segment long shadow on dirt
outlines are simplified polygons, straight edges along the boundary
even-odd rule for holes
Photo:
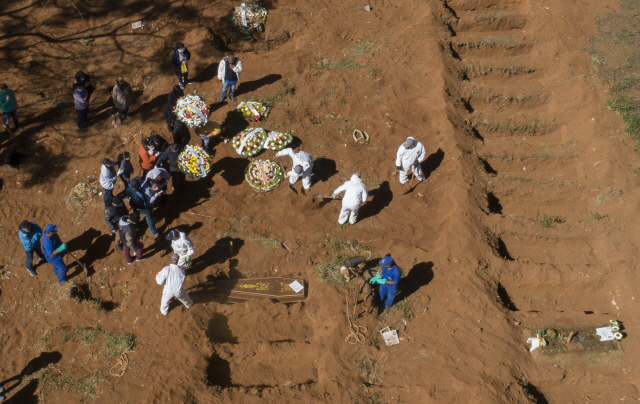
[[[421,164],[421,166],[426,180],[440,165],[441,165],[444,159],[445,155],[444,151],[439,149],[427,157]]]
[[[95,272],[90,268],[96,260],[104,258],[114,251],[111,249],[113,237],[108,234],[102,234],[100,231],[93,228],[89,228],[80,235],[66,242],[69,248],[69,251],[86,250],[85,255],[74,254],[78,259],[81,262],[88,267],[89,273],[86,275],[90,276]]]
[[[216,243],[205,252],[193,260],[193,265],[187,272],[188,275],[193,275],[202,271],[211,265],[220,264],[236,256],[245,243],[244,240],[238,238],[224,237],[216,241]],[[230,261],[228,278],[240,278],[243,276],[235,268]],[[202,286],[206,285],[198,285],[198,287]]]
[[[339,172],[336,167],[336,163],[334,160],[323,157],[314,160],[314,165],[312,173],[312,177],[311,181],[313,185],[319,182],[326,182],[332,177]]]
[[[365,204],[360,210],[359,221],[372,217],[380,213],[383,209],[389,205],[393,198],[393,194],[390,188],[390,185],[388,181],[384,181],[378,188],[368,193],[373,196],[373,199]]]
[[[229,362],[223,359],[214,352],[209,360],[209,363],[206,370],[208,382],[212,385],[217,386],[224,388],[232,386],[230,374],[230,367]]]
[[[218,173],[227,182],[229,186],[236,186],[242,184],[244,180],[244,175],[248,160],[240,157],[236,158],[229,157],[225,157],[214,163],[211,167],[210,177]]]
[[[22,380],[45,368],[50,364],[59,362],[62,356],[59,352],[55,351],[53,352],[43,352],[37,357],[31,360],[20,373],[10,378],[5,380],[0,383],[5,389],[4,396],[20,385]],[[35,394],[34,396],[35,390],[38,386],[37,379],[33,379],[28,384],[15,394],[7,401],[8,403],[33,404],[38,403],[38,399]],[[15,381],[17,383],[10,385],[10,383]],[[35,382],[35,388],[33,383],[33,382]]]
[[[241,82],[240,83],[237,88],[235,94],[237,96],[255,91],[263,86],[272,84],[282,79],[282,76],[278,74],[270,74],[260,79],[251,81]]]
[[[421,287],[425,286],[431,282],[434,276],[433,268],[434,266],[433,262],[429,261],[430,262],[423,262],[416,264],[402,280],[402,290],[404,294],[404,297],[408,297],[419,290]]]
[[[211,64],[201,71],[191,80],[195,83],[204,83],[212,80],[217,77],[218,67],[219,63],[216,62]]]

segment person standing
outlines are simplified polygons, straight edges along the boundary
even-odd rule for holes
[[[179,85],[181,89],[184,89],[186,84],[192,84],[192,81],[188,81],[188,63],[190,59],[191,55],[187,48],[185,47],[183,43],[177,43],[174,51],[172,55],[172,63],[174,66],[176,74],[178,78]]]
[[[290,186],[293,190],[293,186],[301,177],[303,186],[302,190],[303,194],[310,189],[311,183],[311,175],[313,167],[313,159],[311,154],[301,151],[294,153],[291,148],[285,148],[277,153],[275,157],[290,156],[293,161],[292,169],[286,174],[289,178]]]
[[[24,128],[20,126],[17,115],[17,102],[13,90],[3,83],[4,84],[0,84],[0,108],[2,111],[4,120],[3,122],[5,127],[9,133],[9,137],[11,137],[11,133],[9,129],[9,118],[11,117],[13,121],[16,128],[22,131]]]
[[[58,283],[65,284],[67,280],[67,268],[64,262],[63,258],[67,251],[67,246],[62,242],[57,233],[58,226],[54,226],[53,224],[47,224],[44,230],[44,234],[41,240],[42,250],[47,261],[53,266],[53,270],[57,277]]]
[[[368,197],[368,193],[365,186],[362,181],[359,173],[354,173],[349,181],[348,181],[334,191],[332,195],[334,200],[338,193],[345,192],[342,202],[342,206],[339,218],[339,224],[345,224],[348,218],[351,225],[356,223],[360,206],[365,202]]]
[[[75,106],[77,113],[77,124],[78,128],[82,131],[86,131],[88,130],[85,125],[87,118],[88,111],[89,107],[89,94],[83,83],[76,83],[76,88],[74,91],[73,95],[75,102]]]
[[[228,88],[230,87],[229,96],[233,102],[237,101],[234,95],[237,84],[239,80],[239,75],[243,69],[241,61],[230,52],[219,64],[218,73],[218,78],[222,83],[222,87],[221,96],[219,102],[223,102],[226,97]]]
[[[169,168],[169,172],[172,180],[172,184],[174,192],[177,191],[183,194],[185,193],[185,183],[186,177],[184,173],[179,169],[178,158],[181,148],[179,144],[173,144],[157,158],[158,163],[164,163],[168,162]]]
[[[425,178],[420,163],[425,159],[426,153],[425,149],[422,143],[418,142],[412,137],[408,137],[404,143],[398,148],[396,159],[396,166],[399,172],[399,180],[401,184],[405,184],[408,180],[408,175],[409,171],[412,171],[414,175],[419,181],[423,181]]]
[[[31,276],[35,276],[36,274],[32,264],[34,251],[39,261],[37,264],[45,258],[41,248],[40,242],[42,235],[42,230],[36,223],[25,220],[19,224],[19,238],[26,253],[26,266]]]
[[[192,265],[191,257],[195,252],[193,244],[186,234],[175,229],[168,232],[166,239],[171,241],[171,243],[174,253],[178,255],[180,259],[179,260],[178,265],[184,267],[188,267]]]
[[[118,197],[113,196],[107,202],[105,206],[105,212],[104,217],[107,224],[112,232],[115,233],[118,231],[118,225],[121,217],[128,214],[128,211],[123,201]]]
[[[75,89],[77,83],[84,87],[87,91],[89,95],[88,100],[90,98],[95,89],[95,87],[91,80],[91,76],[83,71],[78,71],[74,76],[74,81],[73,88]]]
[[[103,201],[106,206],[108,199],[113,196],[113,190],[118,177],[114,166],[118,163],[113,161],[108,158],[105,158],[101,167],[100,179],[100,183],[103,188],[104,193],[103,196]]]
[[[131,176],[133,173],[133,169],[132,165],[130,161],[130,153],[126,151],[118,154],[117,161],[118,168],[117,175],[122,181],[125,187],[127,187],[130,181]]]
[[[173,89],[169,94],[167,104],[163,113],[166,119],[167,127],[169,132],[173,133],[173,127],[176,120],[175,109],[177,102],[179,98],[184,97],[184,93],[182,88],[178,85],[174,85]]]
[[[128,83],[121,77],[116,78],[116,84],[113,88],[112,95],[115,107],[118,111],[117,112],[117,125],[122,125],[124,117],[125,119],[132,119],[128,114],[129,108],[133,100],[133,91],[129,83]],[[114,124],[116,124],[116,117],[114,117]]]
[[[145,176],[154,166],[157,158],[161,152],[156,146],[153,136],[151,136],[141,142],[139,149],[139,161],[140,165],[143,170],[143,176]]]
[[[181,121],[176,120],[173,125],[172,135],[173,139],[173,143],[178,144],[182,148],[188,144],[189,144],[191,137],[190,131],[188,126]]]
[[[164,285],[160,310],[163,315],[167,315],[169,311],[169,301],[175,296],[187,309],[193,306],[193,302],[183,287],[183,283],[186,276],[183,268],[178,264],[180,257],[176,254],[171,255],[171,263],[169,266],[165,267],[157,274],[156,279],[157,285]]]
[[[142,242],[138,238],[136,229],[136,225],[140,220],[140,215],[137,211],[130,214],[122,216],[119,221],[119,232],[122,244],[124,245],[124,254],[128,265],[134,262],[130,254],[131,249],[136,251],[135,257],[137,262],[144,261],[142,250],[144,246]]]
[[[393,304],[399,286],[401,275],[401,271],[389,254],[387,254],[379,263],[382,267],[382,271],[368,281],[371,284],[379,284],[379,299],[385,303],[384,313],[388,313]]]
[[[153,236],[157,236],[158,234],[155,224],[155,220],[152,214],[153,207],[148,204],[145,197],[140,189],[142,184],[142,181],[140,177],[134,177],[129,184],[129,187],[125,188],[125,198],[129,200],[131,208],[139,212],[143,216],[144,216],[148,225],[150,232]]]

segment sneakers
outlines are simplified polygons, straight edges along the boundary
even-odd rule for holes
[[[36,276],[37,275],[35,271],[29,271],[30,275],[32,276]]]
[[[237,101],[235,97],[231,97],[231,100],[235,102]]]
[[[193,84],[193,81],[188,81],[184,84]]]
[[[383,314],[388,314],[390,312],[390,308],[388,307],[386,307],[383,312]]]
[[[145,260],[146,260],[146,258],[142,258],[140,259],[136,259],[136,262],[141,262]]]
[[[180,87],[181,89],[185,89],[185,86],[184,85],[180,85]]]
[[[125,118],[129,120],[132,119],[131,116],[127,115]]]
[[[89,130],[85,127],[79,129],[84,132],[88,131]]]
[[[133,262],[134,261],[127,261],[127,265],[131,265]]]

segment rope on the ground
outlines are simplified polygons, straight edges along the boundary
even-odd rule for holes
[[[110,373],[113,376],[117,377],[121,377],[125,374],[128,367],[129,362],[127,353],[135,351],[129,351],[129,349],[125,349],[120,356],[116,364],[111,368]]]
[[[363,333],[368,331],[367,327],[357,325],[353,324],[349,316],[348,303],[348,297],[349,296],[345,295],[346,303],[346,315],[349,325],[350,330],[350,334],[345,338],[345,342],[347,342],[354,345],[359,343],[363,344],[367,341]]]

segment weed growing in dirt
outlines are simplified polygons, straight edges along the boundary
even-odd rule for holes
[[[634,168],[636,169],[632,169],[631,171],[638,176],[640,176],[640,168]]]
[[[48,330],[41,336],[40,340],[40,344],[44,349],[48,351],[51,349],[51,345],[49,344],[51,337],[52,333],[51,330]]]
[[[87,327],[78,327],[71,330],[63,329],[63,338],[61,344],[68,341],[81,342],[84,346],[101,345],[101,353],[113,356],[121,354],[126,349],[132,349],[135,343],[135,335],[124,331],[118,334],[111,334],[103,331],[97,328]]]
[[[506,176],[507,179],[511,181],[522,183],[528,183],[532,181],[531,177],[521,176]]]
[[[357,241],[353,240],[344,240],[334,236],[329,236],[323,240],[324,244],[332,250],[333,256],[331,263],[321,263],[316,266],[316,275],[322,282],[332,284],[339,286],[344,286],[346,283],[344,276],[341,275],[339,269],[341,267],[345,260],[365,250],[369,250],[368,246]]]
[[[286,95],[290,95],[295,93],[295,88],[288,85],[288,83],[284,82],[279,90],[263,98],[255,100],[253,99],[248,99],[248,101],[256,101],[263,104],[264,106],[272,108],[279,102],[282,101],[282,97]]]
[[[595,220],[601,220],[607,217],[607,215],[605,215],[603,216],[595,212],[590,212],[588,216],[586,216],[584,220],[587,222],[591,222]]]
[[[232,229],[228,229],[223,232],[216,235],[220,239],[229,237],[230,238],[234,238],[236,235],[236,231]]]
[[[367,356],[363,355],[359,355],[356,360],[356,368],[359,374],[364,380],[365,382],[372,383],[376,379],[378,368],[376,361],[373,360]]]
[[[415,313],[413,311],[414,303],[407,297],[404,298],[404,299],[396,304],[395,307],[402,312],[402,317],[404,321],[409,321],[415,317]]]
[[[354,61],[363,53],[373,51],[376,47],[375,41],[361,40],[349,48],[345,54],[344,57],[334,62],[325,58],[321,58],[320,62],[316,66],[311,68],[313,70],[321,69],[330,70],[351,69],[364,67],[367,64],[359,64]]]
[[[457,48],[478,49],[485,48],[506,47],[510,47],[515,45],[519,38],[520,37],[506,37],[487,36],[481,37],[478,41],[468,42],[461,42],[456,44]]]
[[[490,132],[506,133],[515,132],[523,132],[532,135],[547,131],[548,125],[536,119],[529,123],[516,123],[510,120],[500,123],[496,123],[484,121],[478,123],[475,125],[483,127]]]
[[[620,189],[615,189],[608,187],[606,188],[605,188],[603,192],[594,198],[593,202],[596,206],[601,204],[603,203],[610,198],[614,196],[621,196],[622,194],[622,190]]]
[[[268,233],[262,233],[254,236],[250,236],[250,240],[257,242],[261,245],[265,247],[265,252],[269,248],[282,248],[282,243],[275,238],[270,236]]]
[[[541,217],[538,213],[536,220],[540,222],[544,228],[550,228],[554,226],[554,225],[558,223],[562,223],[562,219],[558,216],[551,216],[546,213],[544,213]]]
[[[352,391],[349,398],[351,404],[383,404],[383,395],[379,393],[363,393]],[[427,0],[422,0],[425,1]]]
[[[491,13],[485,10],[480,10],[476,15],[475,20],[479,22],[486,21],[496,21],[504,18],[513,14],[514,13],[506,12],[491,12]]]
[[[459,80],[466,81],[470,79],[470,78],[484,76],[491,74],[508,75],[515,75],[530,74],[536,72],[535,68],[519,66],[507,67],[475,66],[477,65],[466,65],[461,67],[458,73]]]
[[[335,256],[333,261],[330,263],[322,263],[317,265],[316,270],[316,275],[322,282],[338,286],[342,286],[346,285],[346,280],[344,276],[339,272],[338,266],[344,262],[345,258],[343,257]]]

